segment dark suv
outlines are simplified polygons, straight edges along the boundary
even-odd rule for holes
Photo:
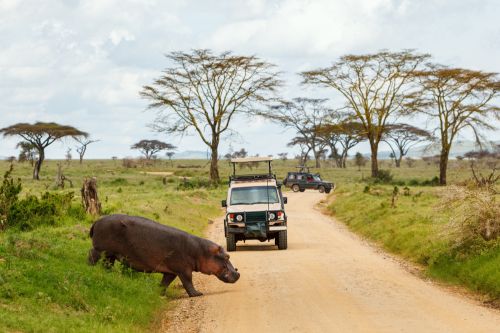
[[[328,182],[322,180],[319,174],[315,174],[307,172],[288,172],[287,176],[282,183],[287,187],[291,188],[295,192],[303,192],[307,189],[317,189],[321,193],[330,193],[335,187],[334,183]]]

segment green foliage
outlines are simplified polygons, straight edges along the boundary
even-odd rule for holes
[[[183,178],[179,183],[177,187],[178,190],[192,190],[202,188],[211,189],[216,188],[219,186],[207,179],[201,178],[197,178],[189,179]]]
[[[374,180],[375,183],[383,184],[387,184],[392,182],[393,178],[393,176],[389,170],[378,170],[378,173]]]
[[[72,200],[75,193],[71,192],[64,194],[46,192],[39,198],[33,195],[29,195],[22,199],[15,202],[11,207],[7,221],[8,227],[16,227],[24,231],[32,229],[42,225],[56,225],[58,218],[67,215],[74,217],[82,217],[84,214],[83,208],[72,208]]]
[[[5,228],[7,225],[12,206],[17,202],[19,193],[21,192],[22,188],[21,179],[14,180],[11,175],[13,171],[13,165],[11,164],[9,169],[5,173],[3,179],[2,185],[0,187],[0,230]]]

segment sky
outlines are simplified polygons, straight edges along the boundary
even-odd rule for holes
[[[396,51],[409,48],[433,55],[433,61],[448,65],[500,73],[500,27],[498,23],[500,0],[281,0],[220,0],[216,1],[162,0],[26,0],[0,0],[0,128],[20,122],[51,121],[74,126],[100,141],[89,146],[86,158],[138,156],[138,152],[130,149],[132,144],[142,139],[157,139],[174,144],[179,152],[190,150],[206,151],[204,144],[194,135],[179,137],[153,132],[149,126],[155,118],[154,111],[146,111],[147,102],[138,95],[141,87],[152,82],[170,64],[164,56],[168,52],[204,48],[219,52],[230,50],[236,54],[255,55],[278,66],[285,84],[279,94],[286,98],[311,96],[329,98],[333,105],[342,101],[333,91],[301,87],[298,72],[329,65],[344,54],[363,54],[385,49]],[[286,145],[295,134],[263,119],[238,117],[232,126],[239,136],[225,138],[219,150],[223,154],[231,148],[235,150],[244,147],[252,154],[269,155],[287,151],[294,154]],[[47,158],[62,158],[69,147],[76,156],[74,141],[65,140],[48,147]],[[15,146],[19,138],[0,138],[0,157],[18,155]],[[489,139],[500,140],[499,131],[486,133]],[[369,150],[365,144],[354,149],[364,152]]]

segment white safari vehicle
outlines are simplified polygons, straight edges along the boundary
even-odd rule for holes
[[[229,187],[226,200],[222,200],[222,206],[226,208],[226,216],[224,222],[227,245],[227,251],[236,251],[236,242],[256,239],[262,242],[273,240],[280,250],[287,249],[287,218],[284,207],[288,199],[282,195],[281,187],[272,171],[271,164],[272,158],[266,157],[254,157],[252,158],[237,158],[231,159],[233,173],[229,180]],[[265,161],[268,165],[268,173],[236,175],[236,164],[249,163],[254,164]]]

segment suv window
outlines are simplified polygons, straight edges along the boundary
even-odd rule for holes
[[[294,174],[290,174],[288,177],[288,179],[292,180],[296,179],[296,175]]]
[[[267,186],[256,186],[252,187],[233,188],[231,193],[230,205],[247,204],[272,203],[278,203],[279,201],[277,190],[275,187]]]

